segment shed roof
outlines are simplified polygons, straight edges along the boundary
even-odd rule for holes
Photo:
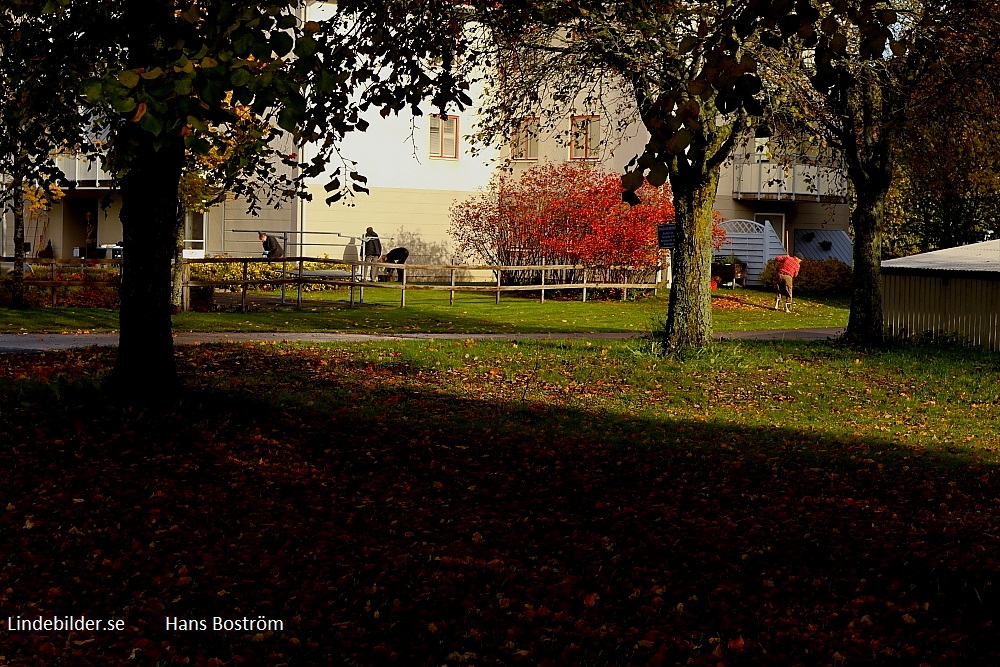
[[[1000,239],[913,255],[881,262],[882,269],[892,272],[916,270],[925,271],[972,272],[981,273],[985,272],[994,273],[1000,272]]]

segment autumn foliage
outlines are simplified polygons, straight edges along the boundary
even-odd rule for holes
[[[497,265],[579,264],[602,269],[605,276],[625,279],[656,267],[658,260],[656,224],[673,222],[674,214],[671,193],[667,185],[657,188],[646,186],[640,193],[642,204],[630,207],[622,202],[621,176],[602,171],[586,163],[543,163],[519,175],[498,172],[484,192],[455,205],[451,212],[451,234],[457,239],[460,251]],[[532,271],[505,274],[513,284],[532,279]]]

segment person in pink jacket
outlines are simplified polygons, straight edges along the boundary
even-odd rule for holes
[[[777,265],[777,272],[775,280],[775,285],[777,293],[774,309],[778,310],[782,297],[786,298],[784,307],[785,313],[790,313],[793,300],[793,280],[799,273],[802,256],[797,254],[795,256],[781,255],[774,258]]]

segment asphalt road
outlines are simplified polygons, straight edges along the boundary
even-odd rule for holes
[[[350,342],[388,340],[545,340],[600,340],[641,338],[648,335],[644,332],[624,333],[554,333],[532,334],[451,334],[446,333],[378,334],[343,333],[243,333],[237,332],[215,333],[179,332],[174,334],[174,345],[186,345],[203,343],[248,341],[295,342]],[[0,334],[0,354],[27,353],[78,348],[90,346],[118,346],[118,333],[95,333],[91,334]],[[824,340],[836,338],[843,332],[843,328],[811,328],[762,331],[715,332],[715,338],[721,340]]]

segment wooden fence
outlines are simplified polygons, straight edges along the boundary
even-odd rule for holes
[[[63,287],[70,287],[119,288],[121,259],[76,259],[26,258],[25,263],[30,268],[25,272],[26,286],[31,287],[49,288],[51,293],[51,302],[53,306],[57,305],[57,289]],[[88,267],[94,268],[111,267],[118,269],[118,276],[113,280],[93,280],[66,278],[61,275],[60,269],[71,268],[77,268],[82,272]],[[4,256],[0,261],[7,263],[13,263],[13,258]]]
[[[588,290],[613,288],[622,290],[622,300],[626,300],[628,289],[657,290],[657,282],[628,283],[588,280],[588,275],[596,275],[605,269],[580,265],[553,265],[509,266],[453,264],[437,265],[409,264],[400,265],[388,263],[334,260],[326,258],[292,257],[276,260],[259,257],[229,258],[187,259],[184,274],[184,309],[190,308],[190,288],[200,286],[239,288],[241,292],[241,307],[245,310],[248,287],[270,285],[280,285],[284,299],[286,286],[296,287],[296,305],[300,307],[302,300],[302,287],[309,284],[348,287],[350,304],[364,302],[364,290],[373,288],[398,290],[400,294],[400,307],[406,307],[406,291],[419,290],[449,291],[449,303],[453,304],[456,292],[494,292],[497,304],[503,292],[534,291],[540,292],[540,300],[544,302],[546,290],[580,290],[582,300],[586,302]],[[239,263],[241,279],[209,281],[190,279],[190,267],[199,264]],[[281,263],[282,269],[279,278],[248,279],[249,267],[252,263]],[[526,285],[503,285],[503,273],[516,271],[531,271],[539,273],[539,283]],[[449,275],[449,284],[408,282],[407,275],[415,271],[426,271]],[[399,282],[382,282],[366,280],[362,277],[371,273],[371,269],[404,269]],[[495,275],[495,284],[459,283],[455,277],[460,274],[489,271]],[[581,278],[578,282],[565,283],[547,280],[545,276],[557,271],[570,271]],[[304,268],[306,264],[315,265],[348,265],[351,271],[342,271]],[[655,275],[656,267],[650,267],[649,272]]]
[[[607,269],[580,265],[533,265],[507,266],[452,264],[439,265],[397,264],[358,261],[350,262],[325,258],[291,257],[276,260],[263,257],[213,257],[200,259],[185,259],[182,271],[182,309],[190,309],[192,288],[203,287],[237,288],[241,293],[241,306],[245,311],[248,290],[252,287],[280,286],[283,301],[288,287],[296,288],[295,303],[301,307],[303,287],[307,285],[323,285],[348,288],[350,304],[364,302],[364,289],[382,289],[399,290],[401,307],[406,307],[406,291],[419,290],[449,291],[449,303],[453,304],[457,292],[494,292],[497,304],[504,292],[539,292],[540,301],[545,301],[546,291],[580,290],[583,302],[588,299],[588,290],[607,289],[622,289],[622,300],[627,299],[628,290],[657,290],[658,282],[609,282],[598,279]],[[121,280],[103,281],[67,279],[58,273],[60,267],[121,267],[122,259],[26,259],[34,274],[27,285],[51,288],[54,306],[58,287],[97,287],[118,288]],[[240,278],[227,280],[196,280],[191,278],[191,266],[212,264],[238,264]],[[401,279],[396,282],[382,282],[366,280],[362,277],[373,269],[403,269]],[[504,272],[537,272],[540,281],[533,284],[503,285]],[[449,276],[448,284],[436,283],[408,282],[408,273],[426,271]],[[249,266],[258,263],[280,266],[278,276],[256,279],[249,278]],[[491,284],[459,282],[456,277],[470,272],[491,272],[495,278]],[[306,265],[350,266],[350,271],[331,269],[305,269]],[[558,282],[554,273],[571,276],[574,282]],[[657,268],[639,269],[655,277]]]

